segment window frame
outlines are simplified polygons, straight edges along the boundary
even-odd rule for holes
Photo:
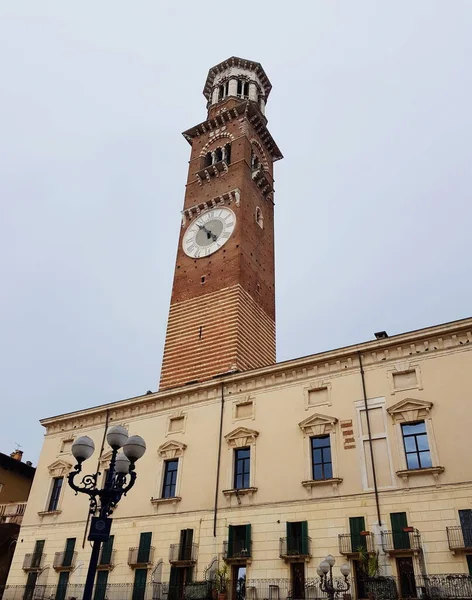
[[[164,499],[169,499],[177,497],[177,486],[179,467],[179,458],[178,457],[174,458],[164,459],[162,486],[160,498]],[[171,471],[168,468],[171,463],[176,463],[176,468]],[[166,495],[166,488],[170,488],[170,491],[173,491],[173,494]],[[170,473],[171,475],[171,483],[167,483],[167,479]]]
[[[404,451],[406,466],[408,470],[419,470],[433,467],[433,460],[430,443],[428,435],[427,425],[425,419],[417,420],[417,421],[401,423],[401,428],[402,442]],[[405,433],[404,428],[421,424],[424,426],[424,431],[417,433]],[[418,437],[426,438],[427,444],[427,450],[420,450],[418,443]],[[407,449],[406,438],[413,438],[415,443],[415,450],[412,451]],[[409,461],[409,455],[416,456],[419,467],[414,467],[410,466]],[[429,465],[422,465],[421,455],[425,453],[429,454]]]
[[[64,476],[62,475],[53,477],[50,486],[50,490],[48,496],[46,512],[55,512],[59,510],[60,505],[62,497],[64,486]],[[52,503],[54,495],[56,482],[61,480],[61,484],[59,490],[56,496],[56,499],[54,507],[52,507]]]
[[[246,446],[234,449],[233,458],[234,463],[233,466],[233,489],[238,490],[249,489],[251,486],[251,450],[250,446]],[[248,452],[248,457],[239,458],[238,454],[244,452]],[[242,484],[247,483],[247,485],[237,486],[239,476],[242,478]],[[240,474],[238,471],[238,465],[242,465],[242,471]]]
[[[333,478],[333,459],[332,450],[331,437],[330,433],[319,435],[310,436],[311,464],[312,462],[312,481],[321,481]],[[321,446],[317,448],[314,447],[314,440],[323,440],[328,439],[328,446]],[[315,472],[315,467],[321,464],[322,477],[316,477]],[[321,462],[315,462],[315,450],[321,450]],[[325,448],[329,448],[329,461],[324,461]],[[326,476],[325,465],[330,465],[330,472],[329,476]]]

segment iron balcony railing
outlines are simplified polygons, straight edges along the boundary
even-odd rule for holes
[[[251,555],[252,542],[250,541],[233,540],[231,544],[227,541],[224,542],[223,547],[223,556],[226,561],[237,560],[242,560],[246,559],[251,558],[252,554]]]
[[[132,567],[136,567],[148,565],[152,564],[155,547],[146,548],[134,547],[129,549],[128,561],[128,565]]]
[[[303,557],[311,557],[311,538],[307,536],[303,536],[301,537],[290,537],[280,538],[279,549],[279,553],[280,557],[285,559]]]
[[[195,563],[197,559],[198,549],[198,544],[193,543],[189,544],[182,544],[171,544],[169,551],[169,561],[171,564],[184,563],[191,564]]]
[[[0,504],[0,523],[10,523],[21,524],[23,516],[25,512],[26,506],[26,502],[19,503],[14,503]]]
[[[56,552],[54,556],[53,564],[53,568],[57,570],[66,570],[74,568],[77,554],[76,550],[72,552],[68,551],[63,551],[61,552]]]
[[[451,527],[446,527],[449,549],[453,551],[460,550],[472,550],[472,528],[464,528],[460,526],[453,526]]]
[[[106,546],[102,546],[100,553],[99,560],[97,568],[104,570],[108,568],[111,569],[115,564],[115,550],[109,550]]]
[[[27,571],[33,571],[42,569],[44,565],[46,556],[44,553],[30,553],[25,555],[23,563],[23,569]]]
[[[374,553],[375,549],[374,536],[371,532],[366,531],[359,534],[339,534],[338,538],[340,555],[355,556],[361,552]]]
[[[403,552],[408,551],[419,552],[421,549],[421,537],[419,531],[411,527],[405,527],[404,529],[395,531],[384,531],[381,533],[382,547],[383,551],[388,553]]]

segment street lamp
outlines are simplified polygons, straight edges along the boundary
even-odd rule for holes
[[[333,575],[332,570],[335,563],[334,557],[329,553],[323,561],[322,561],[317,569],[317,573],[320,578],[320,587],[321,591],[326,593],[328,597],[328,600],[334,600],[337,594],[343,592],[347,592],[350,588],[350,584],[348,580],[348,577],[350,573],[350,568],[349,564],[345,563],[340,567],[341,574],[344,576],[344,582],[339,581],[335,583],[333,580]]]
[[[136,479],[135,462],[145,454],[146,444],[140,436],[128,436],[127,430],[121,426],[112,426],[107,433],[107,441],[112,449],[112,454],[107,475],[102,489],[97,489],[97,477],[100,473],[83,476],[79,486],[75,484],[74,479],[82,470],[82,463],[93,455],[95,448],[93,440],[87,436],[81,436],[74,441],[71,451],[78,463],[68,475],[68,484],[77,493],[84,493],[89,496],[91,520],[91,525],[88,539],[93,542],[92,549],[83,596],[83,600],[91,600],[100,551],[101,544],[109,539],[112,520],[110,516],[120,500],[134,486]]]

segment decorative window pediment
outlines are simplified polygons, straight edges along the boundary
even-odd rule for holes
[[[301,428],[305,435],[315,436],[318,435],[325,435],[334,431],[334,427],[337,422],[337,418],[326,415],[316,413],[299,423],[299,427]]]
[[[101,455],[99,461],[102,467],[105,463],[107,464],[110,462],[113,452],[114,451],[110,450]]]
[[[161,457],[166,460],[171,459],[178,458],[182,456],[187,446],[180,442],[174,440],[170,440],[163,444],[158,448],[158,452]]]
[[[242,447],[250,445],[255,444],[256,439],[259,434],[257,431],[243,427],[239,427],[234,430],[225,436],[226,441],[230,447]]]
[[[48,467],[49,472],[52,477],[59,477],[64,476],[72,469],[72,464],[65,461],[59,459],[55,461],[51,464]]]
[[[427,417],[434,403],[411,398],[406,398],[387,409],[394,422],[411,422],[423,419]]]

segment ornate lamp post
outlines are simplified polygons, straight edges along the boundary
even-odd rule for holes
[[[83,600],[91,600],[100,551],[101,544],[109,539],[112,520],[110,516],[120,500],[133,486],[136,480],[135,463],[145,453],[146,445],[143,439],[139,436],[128,437],[127,430],[121,426],[112,426],[107,433],[107,441],[113,450],[107,475],[102,489],[97,488],[97,474],[83,476],[79,486],[74,481],[75,477],[82,471],[82,463],[92,456],[95,448],[93,440],[87,436],[82,436],[75,440],[72,446],[72,453],[78,463],[68,475],[68,485],[77,493],[84,493],[88,495],[90,503],[91,525],[88,539],[93,541],[92,549],[83,596]]]
[[[350,584],[348,580],[348,577],[350,573],[350,566],[345,562],[340,568],[341,573],[344,577],[344,582],[339,581],[334,583],[332,570],[335,563],[334,557],[329,553],[324,560],[320,564],[317,570],[317,574],[321,577],[320,586],[321,591],[326,593],[328,597],[328,600],[334,600],[338,593],[347,592],[350,588]]]

